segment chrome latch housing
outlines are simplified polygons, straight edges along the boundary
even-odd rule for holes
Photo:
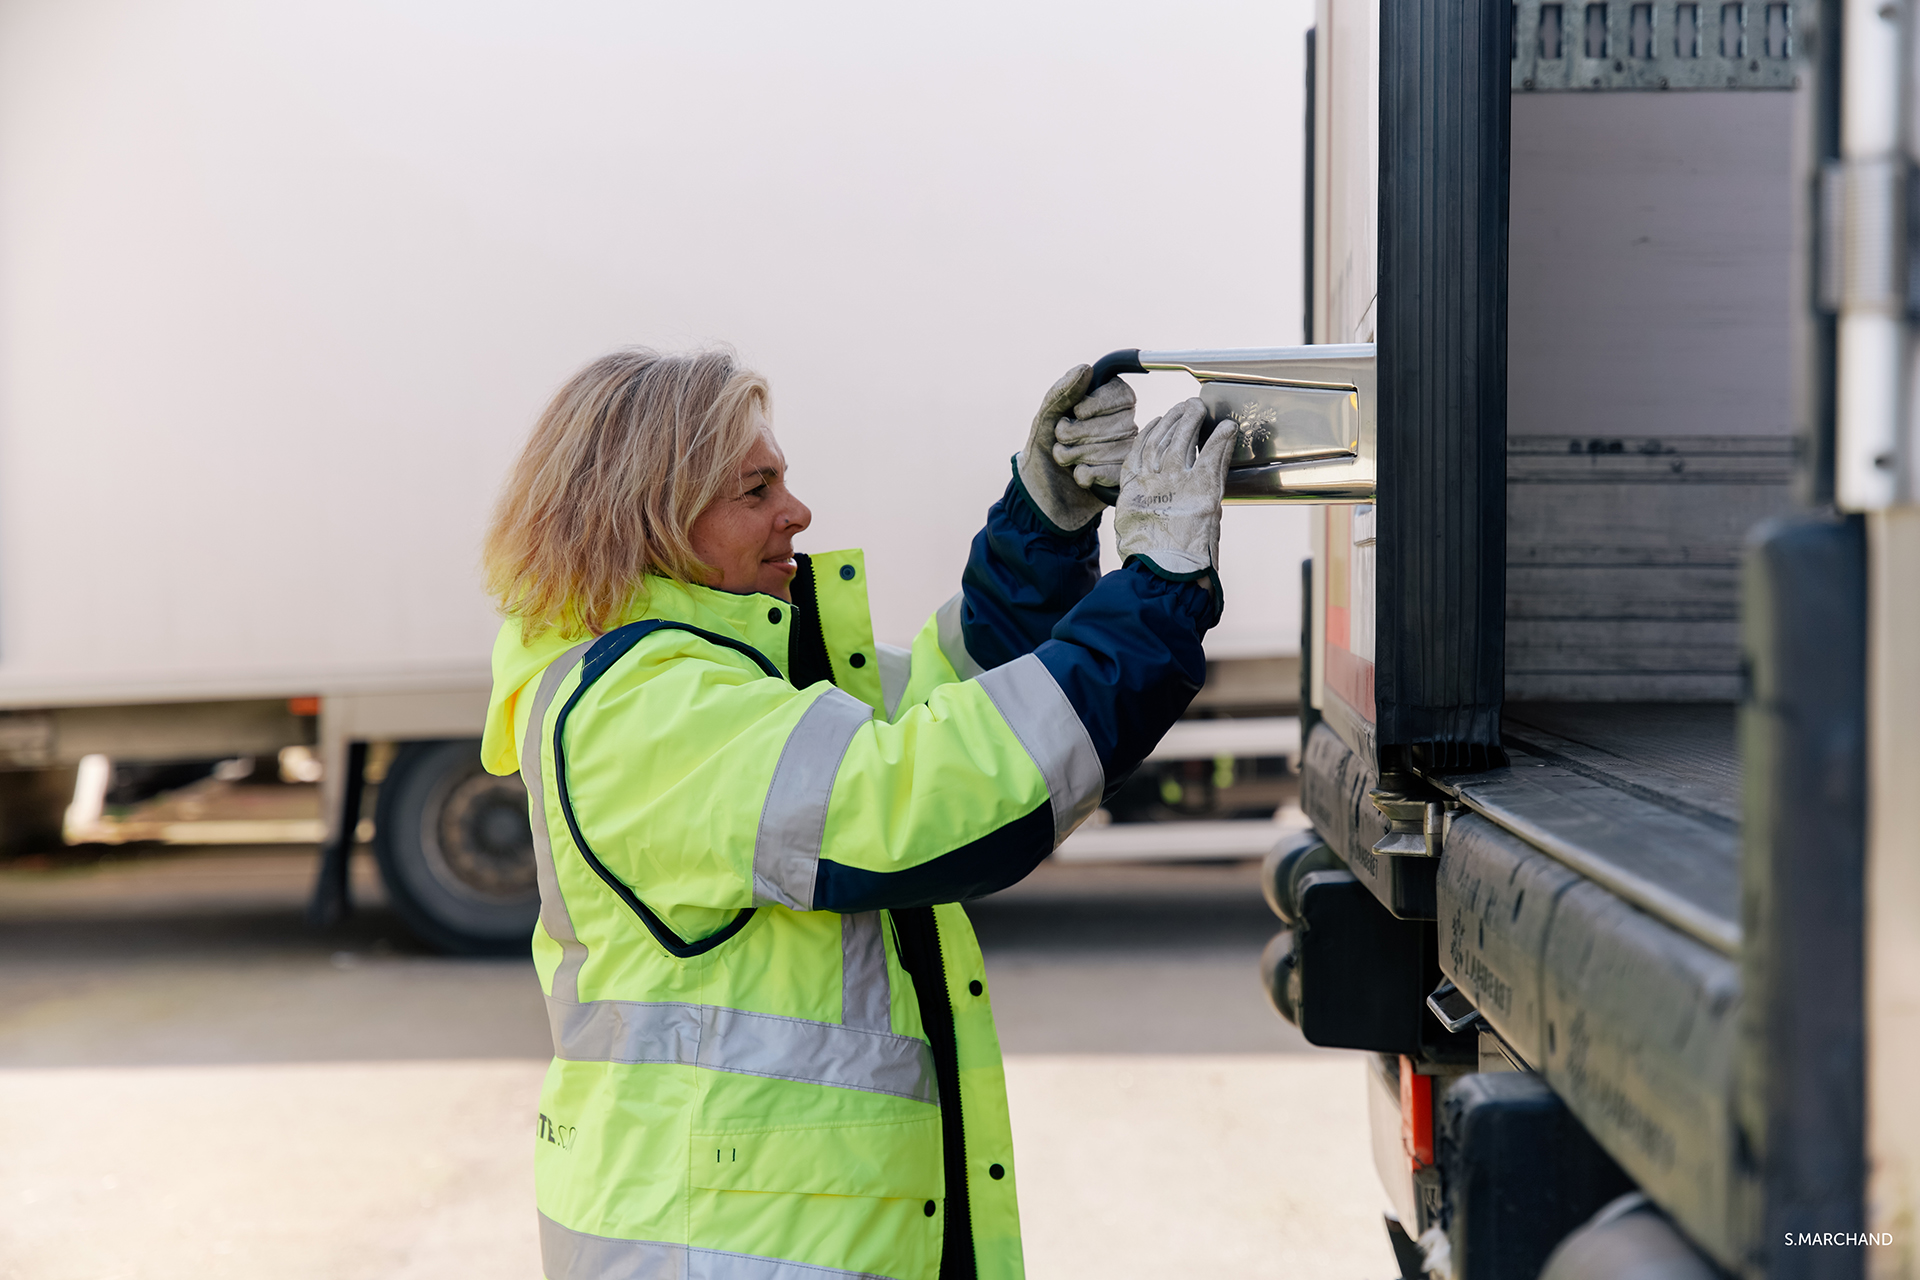
[[[1389,832],[1372,846],[1372,852],[1382,856],[1439,858],[1455,810],[1460,807],[1457,801],[1377,787],[1368,793],[1369,802],[1389,821]]]

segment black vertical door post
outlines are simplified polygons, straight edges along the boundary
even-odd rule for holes
[[[1379,241],[1378,246],[1379,511],[1377,518],[1376,700],[1383,769],[1401,760],[1436,767],[1473,768],[1499,762],[1505,603],[1505,481],[1510,5],[1507,0],[1405,0],[1380,7]]]
[[[1757,1251],[1748,1265],[1773,1280],[1864,1275],[1864,1248],[1792,1248],[1786,1233],[1866,1231],[1865,969],[1867,551],[1862,519],[1810,514],[1766,522],[1750,536],[1743,576],[1743,645],[1748,685],[1740,720],[1744,781],[1742,837],[1742,998],[1735,1103],[1751,1219],[1744,1234]]]
[[[1833,515],[1837,329],[1829,306],[1835,282],[1821,278],[1819,191],[1821,167],[1839,156],[1842,17],[1838,0],[1795,6],[1795,41],[1803,57],[1794,171],[1803,202],[1795,292],[1796,422],[1803,440],[1798,496],[1811,511],[1763,524],[1749,536],[1742,581],[1742,638],[1745,684],[1740,724],[1744,795],[1742,831],[1742,999],[1734,1097],[1743,1180],[1748,1272],[1783,1280],[1857,1277],[1865,1273],[1866,1249],[1791,1247],[1788,1232],[1863,1232],[1867,1221],[1866,906],[1867,816],[1867,547],[1862,518]]]

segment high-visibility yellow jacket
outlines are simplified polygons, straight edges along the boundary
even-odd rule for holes
[[[495,648],[495,691],[482,755],[495,772],[519,771],[527,782],[543,902],[532,950],[549,1009],[556,1054],[540,1099],[536,1164],[542,1250],[548,1280],[666,1276],[745,1280],[824,1280],[832,1275],[1017,1280],[1022,1268],[1013,1156],[1000,1057],[980,950],[960,903],[1023,877],[1133,768],[1190,699],[1204,669],[1198,639],[1218,614],[1218,594],[1135,565],[1099,581],[1093,530],[1071,536],[1049,526],[1015,485],[990,514],[957,596],[926,625],[909,654],[875,645],[858,551],[803,557],[792,603],[654,579],[631,620],[598,638],[544,636],[527,645],[510,619]]]

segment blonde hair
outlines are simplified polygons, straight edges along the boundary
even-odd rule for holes
[[[564,634],[605,634],[644,593],[648,573],[697,584],[713,571],[696,557],[688,534],[694,521],[735,477],[757,438],[757,426],[771,408],[768,383],[723,349],[672,355],[635,347],[613,352],[591,363],[562,386],[542,413],[502,489],[483,547],[486,586],[504,614],[521,620],[523,641],[556,628]]]

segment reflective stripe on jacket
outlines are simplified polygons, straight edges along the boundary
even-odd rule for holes
[[[1202,590],[1131,568],[1098,581],[1092,530],[1072,539],[1044,527],[1015,485],[991,513],[958,597],[923,628],[907,663],[874,645],[859,552],[803,558],[793,603],[653,580],[643,615],[595,640],[530,653],[510,621],[496,652],[496,696],[485,753],[490,767],[518,764],[528,786],[543,899],[533,954],[548,1001],[556,1054],[542,1094],[536,1162],[543,1254],[549,1280],[625,1275],[825,1280],[829,1275],[1018,1278],[1022,1273],[1014,1169],[1000,1058],[978,945],[959,901],[1012,884],[1046,856],[1144,755],[1198,687],[1200,635],[1218,611]]]

